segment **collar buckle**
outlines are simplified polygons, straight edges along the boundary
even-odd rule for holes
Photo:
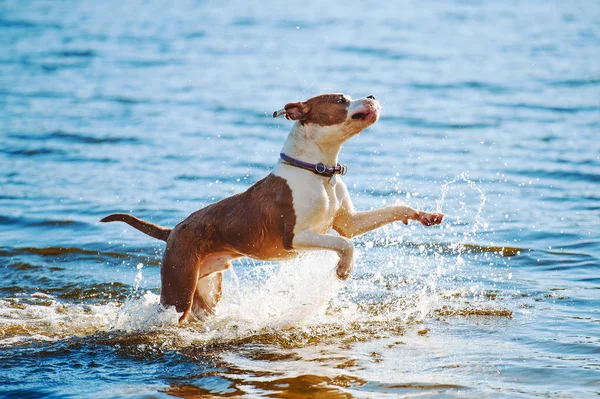
[[[323,163],[320,162],[320,163],[315,164],[314,169],[317,173],[322,174],[327,170],[327,166]]]

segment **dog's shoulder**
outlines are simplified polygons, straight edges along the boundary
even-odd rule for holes
[[[244,194],[246,193],[251,196],[257,196],[264,200],[269,198],[278,202],[292,202],[292,192],[287,180],[283,177],[274,174],[270,174],[256,183],[247,190]]]

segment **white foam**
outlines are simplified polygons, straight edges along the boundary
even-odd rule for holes
[[[128,333],[150,331],[177,325],[179,316],[174,308],[165,309],[160,303],[160,296],[148,291],[141,295],[135,295],[127,299],[108,323],[108,328],[112,330],[118,330],[128,332]]]
[[[82,305],[63,303],[46,294],[35,293],[30,296],[35,300],[43,299],[42,303],[25,301],[26,298],[11,298],[0,300],[0,329],[6,338],[0,340],[0,345],[6,345],[25,340],[58,340],[73,335],[84,335],[108,329],[107,323],[117,312],[118,304],[112,303],[97,305]]]
[[[284,263],[271,275],[264,281],[245,281],[243,285],[226,287],[226,290],[234,290],[238,291],[237,295],[231,295],[230,291],[222,301],[217,308],[217,317],[213,320],[218,323],[223,321],[244,323],[254,329],[260,329],[266,327],[281,328],[300,324],[319,314],[323,314],[328,301],[343,284],[337,278],[334,271],[337,261],[337,257],[331,253],[324,252],[303,255],[294,261]]]

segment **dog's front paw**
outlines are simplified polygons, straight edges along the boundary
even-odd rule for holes
[[[350,261],[344,261],[340,260],[336,268],[336,274],[339,279],[343,281],[347,280],[350,276],[353,268],[353,262],[351,258]]]
[[[354,251],[354,246],[350,240],[346,238],[340,237],[336,237],[335,240],[339,242],[337,242],[337,247],[338,247],[336,251],[339,257],[336,269],[336,273],[337,277],[341,280],[347,280],[351,273],[353,267]]]
[[[431,213],[423,211],[418,211],[413,217],[415,220],[419,220],[422,224],[426,226],[430,226],[434,225],[441,224],[443,219],[445,215],[440,213]]]
[[[410,207],[402,207],[402,215],[399,219],[403,224],[408,224],[410,220],[415,220],[420,221],[423,225],[428,226],[436,225],[441,223],[445,215],[441,213],[431,213],[423,211],[419,211],[414,209]]]
[[[339,279],[343,281],[347,280],[350,276],[353,268],[354,263],[353,258],[353,247],[351,247],[344,252],[345,253],[340,254],[340,259],[338,262],[336,269],[336,274]]]

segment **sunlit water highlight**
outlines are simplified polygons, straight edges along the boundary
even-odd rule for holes
[[[180,1],[29,2],[6,0],[0,7],[0,397],[90,397],[309,396],[346,397],[597,397],[599,388],[600,148],[598,143],[600,71],[600,6],[594,2],[378,2],[305,3],[301,8],[277,3]],[[214,316],[179,326],[176,311],[159,306],[159,267],[164,245],[122,224],[100,225],[97,220],[112,212],[129,212],[165,226],[173,226],[198,208],[242,190],[266,175],[278,157],[290,123],[269,116],[286,104],[324,92],[344,92],[356,98],[374,93],[383,105],[381,121],[345,145],[339,160],[350,167],[345,179],[357,209],[366,210],[403,201],[417,208],[446,213],[442,227],[394,224],[354,240],[357,248],[356,270],[346,284],[335,280],[335,255],[314,252],[288,264],[241,260],[225,275],[224,296]]]

